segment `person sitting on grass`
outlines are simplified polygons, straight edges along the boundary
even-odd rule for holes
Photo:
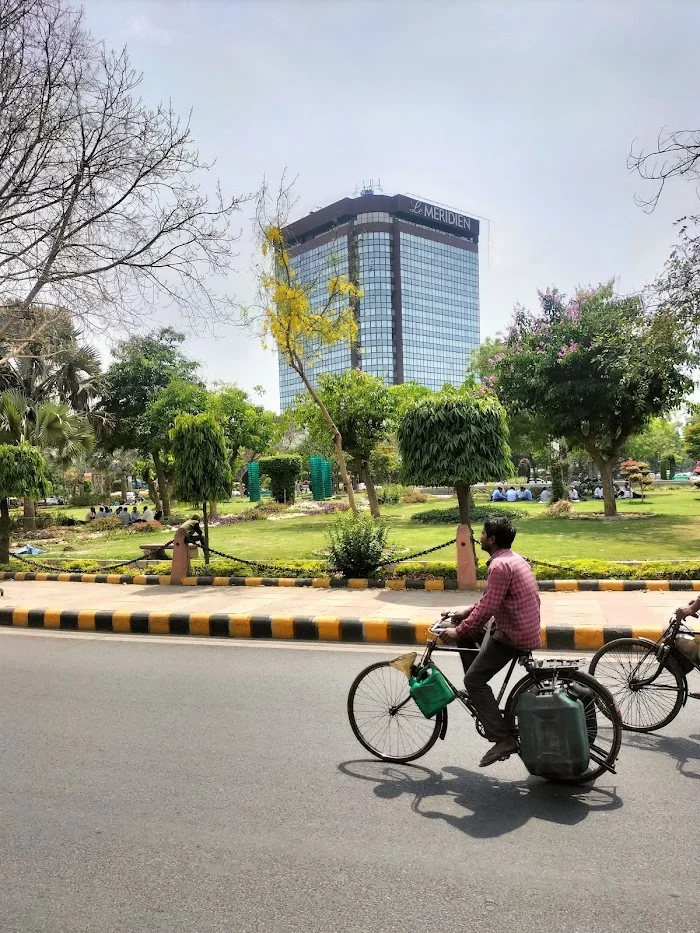
[[[154,513],[149,506],[144,506],[142,514],[142,520],[146,522],[150,522],[154,521]]]
[[[131,522],[131,518],[130,518],[127,507],[117,507],[116,513],[124,526],[128,526]]]
[[[504,492],[503,487],[500,483],[493,492],[491,496],[491,501],[507,501],[507,498]]]
[[[549,489],[546,488],[542,490],[539,498],[539,502],[545,504],[549,504],[551,497],[551,493]]]
[[[481,759],[480,767],[486,767],[517,752],[518,743],[505,721],[489,684],[490,680],[513,660],[541,646],[539,588],[532,569],[524,558],[510,549],[517,532],[507,517],[489,518],[484,524],[480,540],[481,549],[489,554],[487,583],[482,596],[475,604],[446,615],[450,624],[440,632],[440,638],[447,643],[456,642],[457,646],[472,647],[475,637],[481,642],[477,657],[464,651],[462,658],[465,671],[464,683],[470,700],[476,711],[486,738],[494,744]]]
[[[600,499],[600,500],[604,499],[604,492],[602,486],[599,484],[595,487],[593,495],[595,499]]]
[[[513,502],[517,501],[518,496],[515,487],[511,486],[508,490],[506,494],[506,498],[508,502]]]
[[[572,485],[569,488],[568,493],[568,497],[569,501],[574,502],[584,501],[580,496],[577,488]]]
[[[87,524],[95,520],[97,517],[96,511],[94,506],[91,506],[89,511],[86,513],[85,520]]]
[[[526,486],[521,486],[517,497],[519,500],[530,501],[533,499],[531,491]]]

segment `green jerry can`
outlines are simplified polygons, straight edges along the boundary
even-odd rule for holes
[[[554,691],[524,693],[517,702],[518,725],[521,757],[530,774],[546,777],[572,777],[582,774],[589,765],[590,751],[585,711],[581,700],[571,695],[563,687]]]
[[[425,717],[430,718],[455,699],[455,694],[447,681],[440,671],[432,664],[428,664],[414,677],[409,678],[409,692]]]

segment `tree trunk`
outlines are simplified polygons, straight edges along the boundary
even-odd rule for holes
[[[471,499],[471,489],[469,485],[464,483],[455,483],[455,489],[458,500],[460,519],[460,524],[457,531],[457,580],[459,589],[471,589],[475,587],[477,578],[476,571],[477,566],[473,532],[470,519]]]
[[[203,506],[204,540],[204,551],[205,565],[209,565],[209,532],[208,521],[207,502],[203,501]]]
[[[607,460],[597,456],[596,463],[600,471],[604,498],[604,514],[607,516],[613,516],[617,515],[615,492],[612,473],[614,459]]]
[[[171,510],[169,494],[163,466],[159,453],[157,451],[152,454],[160,495],[162,508],[165,516],[169,518]]]
[[[34,500],[26,498],[24,500],[24,510],[23,527],[25,532],[36,530],[36,504]]]
[[[149,492],[155,506],[155,510],[162,510],[161,502],[157,487],[149,472],[148,476],[146,477],[146,481]]]
[[[210,501],[209,503],[210,519],[218,519],[218,503],[215,501]]]
[[[128,489],[127,488],[127,476],[123,471],[120,476],[120,487],[121,497],[122,501],[126,501]]]
[[[8,564],[10,557],[9,551],[10,545],[10,525],[9,506],[7,497],[0,498],[0,564]]]
[[[369,471],[367,463],[361,461],[359,470],[362,482],[365,484],[370,511],[372,518],[376,519],[380,518],[380,509],[374,484]]]

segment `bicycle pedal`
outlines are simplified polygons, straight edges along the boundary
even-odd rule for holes
[[[688,695],[691,698],[696,699],[700,699],[700,692],[689,692]]]

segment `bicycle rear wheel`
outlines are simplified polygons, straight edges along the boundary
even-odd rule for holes
[[[621,716],[624,729],[644,733],[657,730],[670,723],[678,714],[682,708],[686,690],[685,676],[672,656],[667,657],[661,666],[654,644],[643,639],[621,638],[604,645],[594,656],[589,667],[589,672],[612,693]],[[653,682],[646,685],[642,682],[652,678]]]
[[[370,665],[357,676],[350,689],[347,702],[347,711],[352,730],[358,740],[369,752],[382,760],[400,763],[410,762],[425,754],[436,742],[442,729],[446,711],[441,709],[432,719],[426,718],[410,696],[407,677],[385,661]]]
[[[590,675],[574,669],[568,670],[558,669],[556,674],[543,670],[528,675],[516,685],[508,698],[504,713],[506,722],[512,730],[517,730],[517,700],[526,692],[551,687],[555,675],[558,684],[574,683],[588,688],[594,696],[583,706],[586,718],[591,756],[588,768],[579,775],[568,777],[548,777],[547,779],[557,783],[580,784],[592,781],[613,768],[619,754],[622,736],[622,724],[612,696],[608,690]],[[597,716],[599,711],[604,717]]]

